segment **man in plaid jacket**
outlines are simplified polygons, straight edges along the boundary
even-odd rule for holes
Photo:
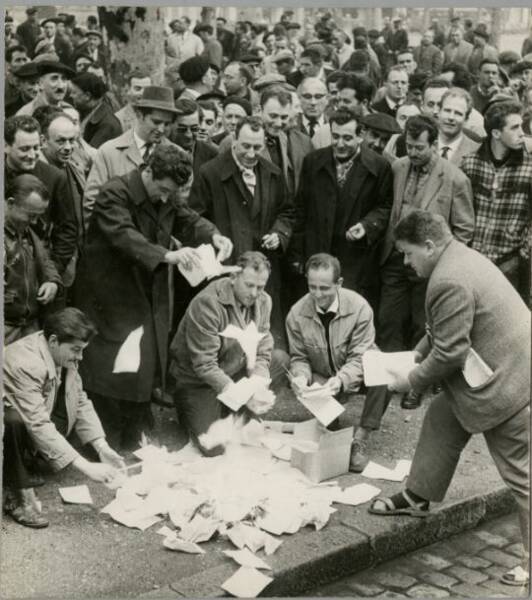
[[[506,100],[493,103],[485,115],[485,125],[488,137],[476,153],[465,157],[461,165],[462,169],[471,181],[476,219],[472,247],[483,254],[499,267],[527,303],[530,295],[530,227],[532,192],[532,156],[525,151],[522,124],[522,107],[517,101]]]

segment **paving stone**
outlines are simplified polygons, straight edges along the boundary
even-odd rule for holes
[[[478,557],[469,555],[461,555],[456,557],[456,561],[471,569],[480,569],[489,567],[492,564],[491,561]]]
[[[462,596],[467,598],[484,597],[486,596],[486,588],[479,586],[475,586],[470,584],[462,583],[457,585],[453,586],[452,590],[452,594],[455,595]]]
[[[442,570],[451,566],[452,562],[449,561],[430,552],[423,552],[419,553],[413,553],[413,557],[420,562],[430,568],[438,570]]]
[[[420,564],[415,560],[413,560],[409,555],[387,562],[386,565],[389,569],[394,571],[398,570],[404,573],[415,577],[419,574],[420,570]]]
[[[477,530],[471,534],[486,542],[489,546],[493,546],[498,548],[502,548],[506,546],[511,541],[504,537],[488,532],[490,531],[481,530]]]
[[[319,588],[319,590],[311,592],[311,596],[328,597],[351,596],[351,591],[345,580],[341,580],[341,581],[328,584]]]
[[[475,555],[487,547],[487,543],[479,538],[469,535],[460,541],[460,548],[462,553],[472,554]]]
[[[446,574],[456,577],[465,583],[473,584],[474,585],[482,582],[488,579],[487,575],[481,572],[470,569],[457,565],[455,565],[446,570]]]
[[[421,584],[413,587],[408,590],[407,595],[411,597],[420,598],[431,598],[429,597],[440,598],[447,597],[450,595],[448,591],[435,587],[427,585]]]
[[[503,573],[507,572],[509,568],[496,564],[492,564],[489,568],[483,569],[483,572],[487,574],[489,578],[495,580],[499,580]]]
[[[519,558],[523,558],[524,550],[522,542],[518,542],[504,548],[504,551],[510,553]]]
[[[518,541],[520,538],[520,531],[517,516],[512,516],[508,517],[505,517],[491,521],[485,524],[479,529],[484,531],[488,531],[493,534],[504,537],[512,541]]]
[[[480,554],[480,556],[487,559],[494,563],[496,563],[509,568],[515,566],[516,562],[515,556],[506,553],[500,550],[492,548],[483,550]]]
[[[384,593],[384,589],[376,585],[372,584],[366,584],[361,582],[353,581],[346,581],[348,587],[358,595],[365,597],[369,597],[378,595]]]
[[[407,596],[393,591],[387,590],[387,591],[380,595],[374,598],[377,600],[381,598],[407,598]]]
[[[528,590],[528,586],[519,587],[506,585],[501,582],[497,580],[490,580],[484,583],[480,586],[489,592],[489,595],[502,595],[508,597],[527,597],[529,592]]]
[[[390,587],[394,588],[405,589],[417,583],[417,582],[414,578],[397,571],[389,571],[387,567],[386,571],[382,570],[374,570],[374,581],[378,584],[384,587]]]
[[[423,572],[419,573],[418,578],[429,584],[437,586],[443,588],[448,588],[460,582],[455,578],[450,576],[436,571],[432,571],[428,572]]]

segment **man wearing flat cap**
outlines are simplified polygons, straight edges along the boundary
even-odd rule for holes
[[[39,78],[40,91],[34,99],[23,106],[16,114],[32,116],[34,111],[40,106],[51,105],[61,109],[72,106],[64,100],[68,90],[68,82],[75,74],[71,68],[60,62],[46,60],[37,63],[37,70]]]
[[[103,37],[101,32],[97,29],[92,29],[87,32],[87,45],[85,51],[92,59],[96,63],[103,68],[106,73],[108,72],[109,57],[103,46]]]
[[[14,115],[26,104],[32,101],[37,95],[39,91],[39,76],[36,64],[32,62],[22,65],[12,76],[16,89],[16,93],[10,100],[5,102],[5,117],[7,118]]]
[[[175,146],[165,137],[165,130],[174,120],[177,113],[174,103],[173,90],[167,87],[151,86],[145,86],[141,98],[134,106],[136,117],[134,126],[121,135],[102,144],[96,153],[91,170],[87,179],[87,184],[84,197],[84,222],[88,224],[97,194],[104,183],[113,177],[120,176],[145,164],[148,158],[159,144]]]
[[[291,74],[295,73],[297,70],[295,66],[295,58],[293,53],[289,50],[281,50],[271,57],[271,62],[275,63],[278,73],[286,78]]]
[[[57,18],[51,17],[44,19],[41,23],[41,27],[43,31],[43,38],[35,45],[35,56],[43,52],[49,52],[45,48],[49,47],[53,49],[57,55],[60,62],[66,65],[70,64],[72,53],[72,46],[69,39],[57,33],[57,23],[61,20]]]
[[[402,131],[396,120],[392,116],[379,112],[366,115],[360,118],[360,122],[362,126],[360,134],[362,138],[368,147],[378,154],[382,155],[385,147],[389,141],[392,135],[401,133]]]
[[[32,59],[35,55],[34,50],[41,34],[41,30],[37,18],[37,7],[28,7],[26,10],[27,19],[17,27],[16,33],[28,51],[28,56]]]
[[[489,59],[498,62],[498,53],[495,47],[488,44],[489,39],[489,35],[483,27],[478,26],[473,30],[474,38],[474,48],[468,61],[467,65],[471,74],[475,76],[477,75],[481,64],[485,59]]]

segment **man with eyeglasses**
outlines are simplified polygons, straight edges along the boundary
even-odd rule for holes
[[[92,167],[87,179],[87,185],[84,197],[84,223],[88,226],[96,197],[103,184],[113,177],[122,175],[144,164],[158,144],[173,145],[168,139],[166,134],[177,113],[174,103],[173,92],[171,88],[155,86],[146,86],[143,90],[142,97],[135,103],[134,108],[136,117],[134,126],[120,136],[105,143],[99,148],[94,158]]]
[[[198,140],[198,134],[200,129],[201,109],[197,103],[189,99],[178,99],[175,104],[177,112],[175,121],[171,127],[169,139],[187,152],[191,158],[193,165],[193,172],[195,180],[198,176],[200,167],[213,158],[218,155],[218,148],[211,143]]]
[[[328,102],[328,97],[326,84],[322,80],[315,77],[309,77],[302,82],[298,89],[298,94],[301,105],[302,113],[298,115],[296,121],[298,130],[306,134],[311,138],[314,148],[320,148],[328,146],[331,140],[330,135],[330,131],[325,114]]]

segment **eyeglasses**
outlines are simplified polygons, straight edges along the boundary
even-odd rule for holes
[[[301,95],[302,98],[306,100],[311,100],[313,99],[320,100],[326,97],[326,94],[320,93],[322,94],[315,94],[305,93]]]
[[[182,125],[181,124],[176,126],[176,131],[180,133],[186,133],[190,131],[193,134],[198,132],[199,130],[199,125],[194,125],[190,126]]]

